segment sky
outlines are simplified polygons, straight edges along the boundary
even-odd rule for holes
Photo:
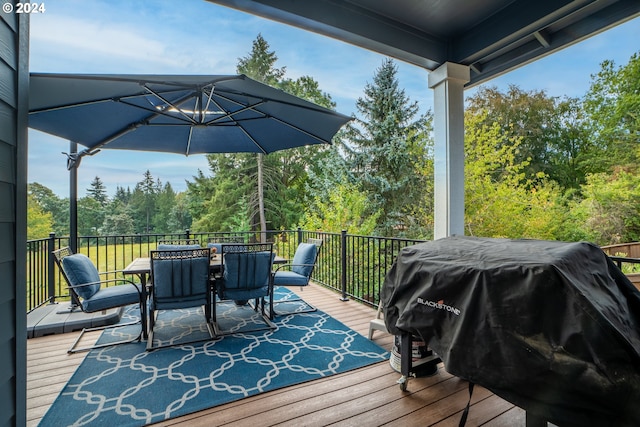
[[[238,59],[248,55],[258,34],[262,35],[278,58],[275,67],[286,67],[285,77],[293,79],[307,75],[313,77],[337,104],[336,111],[349,115],[356,114],[356,102],[385,59],[382,55],[326,37],[201,0],[48,0],[44,13],[30,15],[30,71],[51,73],[194,74],[235,74]],[[612,60],[618,66],[626,64],[634,53],[640,52],[640,17],[492,80],[486,84],[505,90],[512,84],[526,91],[543,90],[550,96],[583,97],[588,90],[592,75],[596,74],[604,60]],[[78,196],[83,197],[97,175],[111,197],[118,186],[133,190],[147,169],[163,184],[170,182],[175,192],[183,191],[199,170],[209,176],[206,155],[184,156],[180,155],[103,149],[97,155],[84,158],[78,171]],[[29,129],[28,183],[37,182],[49,188],[60,197],[69,196],[69,179],[64,152],[69,152],[69,141]],[[427,83],[428,71],[397,60],[399,85],[412,101],[418,101],[421,114],[433,108],[433,94]],[[466,91],[466,96],[472,95],[475,89]]]

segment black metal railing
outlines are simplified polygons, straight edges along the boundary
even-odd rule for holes
[[[310,238],[322,239],[323,243],[313,275],[313,281],[339,293],[342,299],[354,299],[372,305],[377,305],[380,291],[385,276],[401,248],[423,241],[418,240],[352,235],[345,233],[329,233],[299,230],[272,230],[265,233],[245,232],[192,232],[187,229],[184,233],[105,236],[83,236],[78,238],[77,251],[90,257],[100,271],[109,273],[106,278],[117,278],[119,272],[136,258],[149,256],[149,251],[155,249],[159,241],[177,239],[197,239],[203,247],[211,238],[241,236],[247,242],[257,242],[263,237],[266,241],[274,243],[274,250],[281,256],[292,260],[298,244]],[[69,237],[58,237],[53,233],[46,239],[27,241],[27,312],[45,303],[68,299],[69,295],[60,272],[54,266],[52,251],[69,245]]]
[[[636,273],[640,273],[640,258],[636,258],[617,256],[610,256],[610,258],[618,267],[623,273],[627,274]]]

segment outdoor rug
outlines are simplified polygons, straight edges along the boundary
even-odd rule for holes
[[[236,328],[237,333],[209,340],[202,309],[165,311],[159,314],[153,345],[185,342],[200,338],[205,341],[146,351],[146,342],[124,344],[90,351],[41,421],[40,426],[79,426],[83,425],[138,426],[183,415],[268,391],[332,375],[387,360],[390,353],[321,311],[275,317],[277,329],[269,331],[241,332],[261,321],[250,306],[217,303],[218,319],[222,329]],[[99,341],[118,339],[136,332],[137,325],[117,329],[112,333],[104,332]],[[139,312],[131,306],[122,318],[122,322],[131,321]],[[275,299],[288,297],[293,294],[285,288],[279,288]]]

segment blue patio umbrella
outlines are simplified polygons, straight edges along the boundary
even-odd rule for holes
[[[141,150],[184,154],[250,152],[267,154],[279,150],[315,144],[330,144],[333,136],[351,118],[256,81],[242,75],[96,75],[31,73],[30,78],[29,103],[29,127],[67,139],[85,147],[81,152],[69,154],[68,167],[73,173],[84,155],[92,155],[103,149]],[[77,193],[71,195],[72,204],[76,200]]]
[[[350,118],[241,75],[104,75],[34,74],[30,76],[29,127],[76,142],[86,147],[84,154],[92,154],[101,149],[120,149],[177,153],[187,155],[202,153],[253,152],[265,154],[279,150],[314,144],[330,143],[333,136]]]

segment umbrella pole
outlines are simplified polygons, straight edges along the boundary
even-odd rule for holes
[[[77,253],[78,222],[77,200],[77,168],[80,162],[73,162],[69,165],[70,183],[70,225],[70,232],[69,245],[73,253]],[[74,157],[77,153],[77,143],[73,142],[70,142],[70,155]]]

